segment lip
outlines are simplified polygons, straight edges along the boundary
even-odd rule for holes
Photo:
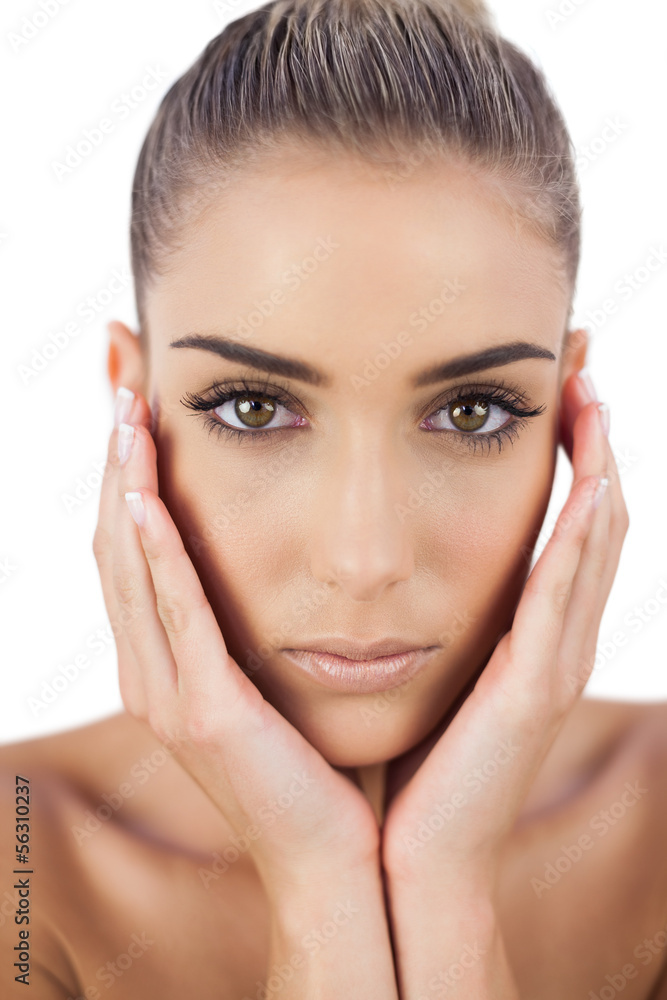
[[[327,642],[328,649],[305,648],[295,649],[289,648],[281,649],[282,653],[312,678],[327,688],[348,693],[361,694],[382,692],[403,684],[417,673],[440,647],[408,647],[404,644],[393,643],[392,651],[383,655],[368,656],[364,658],[345,655],[331,649],[334,645],[339,649],[343,647],[351,651],[392,646],[392,641],[386,641],[361,647],[342,642]]]

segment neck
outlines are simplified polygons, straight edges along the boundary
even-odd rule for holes
[[[378,824],[382,824],[384,816],[384,803],[387,769],[387,761],[382,761],[375,764],[362,766],[356,768],[358,783],[373,808]]]

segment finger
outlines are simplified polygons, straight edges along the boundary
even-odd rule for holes
[[[130,646],[135,670],[143,685],[146,698],[145,719],[151,714],[155,717],[169,710],[178,693],[176,664],[158,610],[154,584],[137,529],[128,509],[125,493],[134,489],[138,482],[149,488],[157,489],[156,448],[154,441],[145,426],[121,424],[118,434],[124,437],[129,454],[119,471],[116,496],[117,511],[113,571],[114,586],[119,606],[122,610],[124,632]]]
[[[607,466],[607,476],[609,480],[608,494],[609,514],[610,518],[609,533],[610,557],[606,571],[609,585],[608,594],[614,579],[619,561],[623,543],[629,527],[629,515],[622,489],[620,474],[613,451],[608,439],[606,446]],[[605,597],[603,605],[607,602]]]
[[[143,442],[151,437],[138,428],[136,440],[136,467],[129,464],[125,480],[132,505],[126,514],[143,510],[143,522],[134,526],[150,572],[155,596],[155,608],[175,664],[178,694],[204,728],[210,723],[218,733],[225,720],[220,718],[221,709],[232,723],[239,702],[257,704],[263,700],[258,690],[229,655],[218,623],[178,531],[164,503],[156,493],[143,485],[139,464]],[[151,649],[147,632],[142,634],[134,631],[132,640],[137,654],[149,660]],[[155,618],[150,618],[150,635],[156,635]]]
[[[573,582],[595,511],[592,503],[598,475],[604,472],[603,467],[595,474],[589,474],[577,479],[555,525],[553,532],[531,572],[524,587],[507,641],[513,668],[504,687],[511,686],[519,700],[529,704],[532,692],[544,690],[545,673],[556,660],[556,656]],[[586,416],[587,420],[596,419],[595,407],[591,407]]]
[[[618,555],[610,548],[610,500],[608,487],[585,540],[566,609],[558,652],[559,672],[567,681],[562,690],[561,708],[566,709],[571,706],[573,691],[580,693],[584,683],[571,683],[571,677],[576,676],[587,679],[587,663],[592,667],[601,614],[607,599],[613,576],[609,571],[609,563]],[[573,461],[576,479],[603,469],[607,479],[609,447],[595,405],[590,404],[578,415],[573,431]]]
[[[569,692],[581,693],[594,668],[600,624],[617,571],[629,520],[619,480],[618,470],[609,442],[604,441],[609,485],[596,517],[582,557],[583,578],[577,578],[564,628],[561,646],[561,670]]]
[[[599,402],[599,400],[593,400],[589,389],[580,378],[579,373],[575,373],[566,380],[563,386],[560,404],[561,435],[560,439],[572,463],[573,433],[574,424],[581,410],[592,401]],[[611,502],[612,514],[612,523],[619,517],[622,524],[627,519],[627,511],[621,492],[618,469],[608,437],[607,439],[608,446],[607,455],[607,475],[609,479],[608,490]],[[569,448],[565,442],[569,439]]]
[[[575,662],[571,663],[567,674],[573,678],[581,675],[584,683],[592,667],[599,626],[618,567],[623,542],[629,526],[629,517],[621,486],[620,475],[609,438],[605,437],[605,452],[609,485],[602,506],[609,513],[607,557],[604,563],[597,598],[591,610],[590,631],[595,636],[589,642],[589,654],[585,654],[584,659],[588,664],[588,674],[580,652],[576,661],[579,666],[575,671]],[[591,401],[590,388],[575,374],[564,383],[561,401],[561,410],[563,422],[570,425],[567,429],[571,440],[574,421],[581,409]],[[603,530],[599,523],[603,516],[596,518],[593,533],[594,537]],[[572,447],[568,453],[572,461]]]
[[[629,524],[628,514],[621,488],[619,472],[609,439],[607,436],[606,450],[609,503],[610,507],[610,544],[614,545],[614,550],[621,552],[617,544],[622,542]],[[583,382],[578,373],[574,373],[564,384],[561,399],[561,442],[564,443],[564,437],[569,435],[571,442],[574,422],[582,408],[591,402],[592,398],[590,387]],[[611,585],[615,572],[615,567],[609,567],[605,577]],[[572,444],[569,445],[568,456],[572,462]]]
[[[114,534],[117,521],[117,486],[119,475],[119,466],[117,448],[117,421],[124,416],[139,421],[145,421],[149,416],[145,401],[136,398],[130,390],[125,389],[117,394],[114,409],[114,427],[109,436],[106,465],[101,490],[97,524],[93,541],[93,550],[98,566],[105,604],[116,643],[120,689],[126,709],[134,714],[141,712],[145,701],[143,686],[133,663],[134,657],[127,637],[124,631],[113,582]]]

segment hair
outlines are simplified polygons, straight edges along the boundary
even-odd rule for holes
[[[186,243],[191,223],[226,194],[243,166],[266,167],[272,154],[287,146],[360,155],[368,162],[401,163],[404,176],[427,156],[449,155],[495,179],[503,195],[517,210],[517,219],[525,220],[558,251],[571,296],[574,292],[580,253],[580,207],[574,152],[567,128],[543,74],[523,52],[499,34],[482,0],[273,0],[231,22],[207,44],[197,60],[166,92],[142,145],[133,180],[130,237],[140,338],[146,333],[146,292],[157,277],[168,273],[170,262]]]

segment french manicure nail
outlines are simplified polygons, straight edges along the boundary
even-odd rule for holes
[[[144,523],[145,519],[145,508],[143,502],[141,493],[136,491],[129,491],[124,494],[131,514],[137,525],[141,527]]]
[[[609,482],[608,477],[599,477],[598,483],[593,499],[593,508],[597,509],[603,498]]]
[[[126,422],[130,415],[135,395],[132,391],[121,385],[117,391],[116,396],[114,414],[114,427],[118,427],[121,422]]]
[[[603,431],[606,436],[609,437],[610,421],[610,413],[608,404],[601,402],[598,405],[598,410],[600,414],[600,418]]]
[[[124,465],[130,454],[134,438],[135,432],[134,426],[126,423],[120,423],[118,430],[118,454],[120,465]]]

